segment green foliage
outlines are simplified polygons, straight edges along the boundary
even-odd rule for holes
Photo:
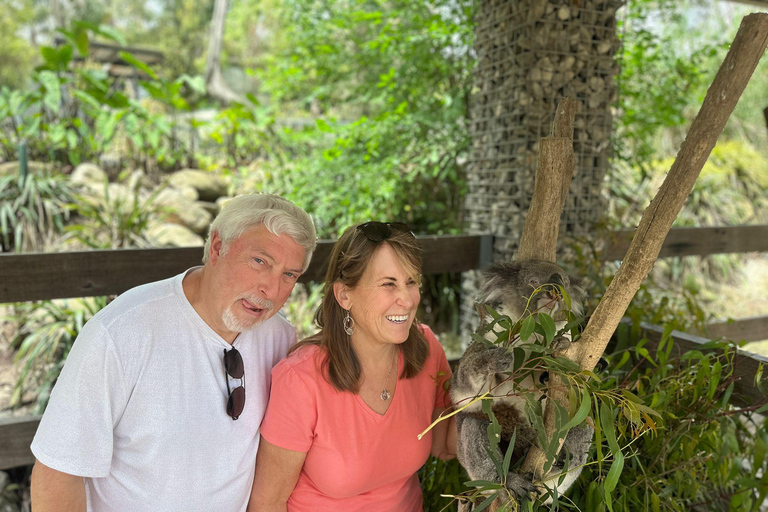
[[[33,48],[21,38],[19,33],[21,28],[33,19],[34,11],[30,1],[19,2],[8,0],[0,0],[0,48],[2,52],[2,59],[0,59],[0,86],[22,87],[33,66],[35,53]]]
[[[466,473],[456,459],[446,461],[430,456],[424,466],[420,469],[418,474],[420,479],[423,498],[423,507],[425,512],[457,512],[457,503],[449,498],[442,496],[453,494],[455,490],[461,488],[463,482],[468,480]]]
[[[60,175],[51,174],[47,169],[39,172],[31,172],[25,177],[10,175],[0,176],[0,231],[2,235],[0,242],[0,252],[14,251],[19,252],[42,251],[48,250],[63,231],[65,222],[69,217],[69,206],[73,198],[73,193],[67,181]]]
[[[738,379],[734,366],[735,347],[724,343],[714,343],[679,356],[667,327],[655,353],[648,350],[639,327],[621,324],[617,337],[617,344],[609,359],[610,376],[603,380],[602,389],[616,388],[639,397],[640,404],[658,411],[661,416],[655,423],[656,428],[640,434],[634,430],[634,418],[615,418],[617,441],[625,456],[625,463],[616,484],[611,505],[603,502],[603,492],[610,473],[604,463],[587,465],[578,487],[569,496],[581,509],[598,512],[607,510],[622,511],[648,510],[659,511],[757,511],[768,491],[766,448],[768,444],[768,424],[756,412],[764,403],[748,406],[734,405],[734,384]],[[597,460],[607,447],[598,445]]]
[[[85,323],[108,303],[105,296],[85,299],[61,300],[14,304],[15,315],[8,319],[20,325],[18,333],[11,341],[11,347],[16,349],[15,361],[21,365],[21,371],[15,384],[10,403],[11,407],[19,406],[25,393],[34,390],[37,397],[36,413],[42,413],[48,401],[51,390],[63,367],[64,363],[75,340]]]
[[[322,117],[304,130],[285,130],[286,144],[293,153],[288,163],[272,171],[269,186],[307,208],[315,216],[321,236],[333,236],[355,221],[372,218],[395,219],[414,224],[418,230],[432,233],[451,232],[460,225],[459,215],[465,180],[461,163],[469,144],[465,121],[474,59],[470,52],[473,35],[470,21],[474,6],[472,1],[424,3],[395,1],[322,3],[312,0],[293,0],[284,3],[284,24],[292,45],[276,57],[262,74],[266,91],[288,109],[305,109]]]
[[[75,54],[88,57],[90,39],[95,36],[122,41],[122,36],[110,28],[76,21],[71,30],[61,31],[68,42],[58,47],[41,47],[41,53],[44,63],[32,77],[38,87],[27,90],[0,89],[0,117],[9,119],[0,135],[0,150],[7,159],[13,159],[22,140],[29,141],[29,159],[75,165],[87,161],[95,161],[106,152],[118,154],[124,162],[147,168],[179,168],[182,164],[194,165],[202,149],[212,149],[217,156],[211,166],[225,165],[234,168],[258,156],[269,154],[276,140],[272,132],[273,119],[265,114],[253,95],[248,95],[251,101],[248,105],[234,104],[222,110],[210,121],[195,120],[184,114],[190,111],[192,102],[199,100],[206,93],[203,77],[184,74],[172,80],[165,79],[130,53],[122,52],[120,57],[150,78],[138,82],[152,100],[138,101],[127,96],[105,72],[90,65],[87,60],[79,64],[72,62]],[[226,149],[221,157],[220,146]],[[199,140],[200,131],[206,136]]]
[[[281,311],[296,329],[297,333],[297,339],[302,340],[317,332],[317,328],[314,321],[315,313],[320,306],[323,294],[323,285],[320,283],[310,283],[306,284],[297,284],[294,289],[289,300],[285,304]]]
[[[66,227],[66,234],[63,243],[75,241],[82,246],[93,249],[116,249],[132,247],[151,247],[145,235],[151,219],[159,217],[160,209],[155,201],[163,188],[158,189],[150,195],[143,194],[140,190],[140,183],[137,179],[132,186],[113,186],[105,181],[102,191],[75,195],[76,201],[71,206],[76,215],[76,222]]]
[[[616,156],[639,166],[657,154],[661,133],[688,123],[700,105],[724,54],[725,45],[709,39],[698,41],[696,52],[680,42],[685,38],[685,11],[691,4],[674,0],[630,0],[625,10],[626,15],[619,23],[618,31],[622,42],[621,56],[622,66],[618,81],[620,89],[619,102],[620,115],[616,117],[618,123],[614,141]],[[663,19],[666,30],[659,29],[658,19]]]

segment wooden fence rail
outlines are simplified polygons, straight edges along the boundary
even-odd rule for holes
[[[118,294],[137,285],[173,276],[201,262],[202,247],[163,249],[129,249],[37,254],[0,254],[0,303],[48,299]],[[768,252],[768,225],[710,228],[677,228],[670,230],[659,257],[663,257],[756,251]],[[484,267],[490,260],[493,238],[489,235],[419,236],[424,252],[424,273],[431,274],[465,271]],[[302,282],[322,279],[333,241],[320,241],[309,270],[300,278]],[[602,258],[606,260],[620,260],[626,252],[634,230],[621,230],[613,233]]]
[[[185,248],[106,250],[60,253],[6,254],[0,256],[0,303],[118,294],[138,285],[174,276],[195,265],[200,265],[203,252],[202,247]],[[423,250],[423,270],[425,274],[460,272],[485,267],[490,260],[492,237],[488,235],[434,236],[418,237]],[[301,282],[322,280],[334,241],[320,241],[307,272],[301,276]]]

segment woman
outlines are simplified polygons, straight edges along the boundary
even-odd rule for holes
[[[263,424],[249,511],[267,512],[376,511],[420,512],[423,506],[417,472],[430,453],[443,458],[455,457],[447,447],[447,422],[441,422],[419,441],[417,437],[449,404],[446,382],[451,376],[443,349],[429,328],[414,322],[420,297],[421,250],[413,234],[403,224],[370,222],[348,228],[334,246],[326,276],[324,296],[316,318],[321,332],[295,345],[289,356],[274,368],[270,401]]]

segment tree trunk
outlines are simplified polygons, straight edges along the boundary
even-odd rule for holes
[[[225,25],[227,8],[227,0],[215,0],[214,10],[211,24],[211,28],[205,74],[206,85],[208,94],[212,97],[226,104],[234,102],[244,102],[243,98],[229,88],[225,81],[220,68],[220,60],[224,29]]]

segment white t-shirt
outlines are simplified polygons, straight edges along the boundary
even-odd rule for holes
[[[251,332],[240,333],[234,344],[244,360],[246,397],[245,408],[237,421],[226,415],[227,388],[222,353],[231,347],[204,322],[185,297],[181,284],[185,274],[129,290],[93,317],[79,334],[53,392],[30,449],[44,465],[63,472],[84,477],[89,511],[245,511],[252,486],[260,426],[269,397],[271,370],[296,340],[295,330],[279,313]],[[240,384],[240,380],[230,380],[230,388]]]

